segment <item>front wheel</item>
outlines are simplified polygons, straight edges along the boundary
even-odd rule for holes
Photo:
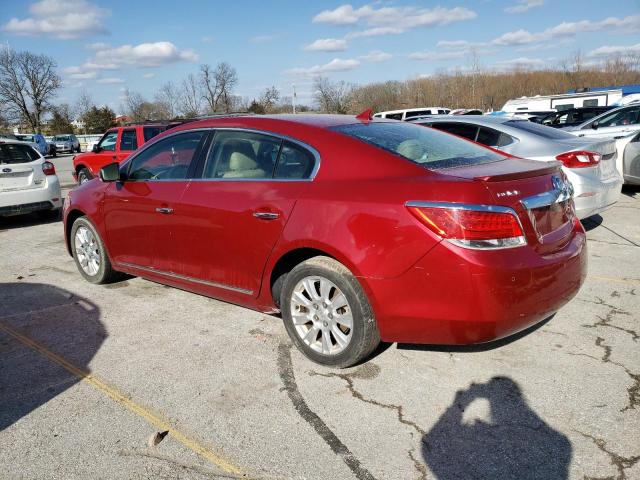
[[[84,168],[81,168],[78,172],[77,176],[78,180],[78,184],[80,185],[87,182],[92,179],[92,176],[88,169]]]
[[[78,269],[82,276],[90,283],[99,284],[110,283],[119,279],[123,275],[113,269],[105,248],[104,244],[92,223],[85,217],[79,217],[73,224],[71,231],[71,247],[74,259]]]
[[[281,294],[282,315],[286,329],[292,340],[305,356],[317,363],[342,368],[352,366],[368,356],[380,342],[379,334],[373,312],[363,289],[358,281],[344,265],[329,257],[319,256],[310,259],[296,266],[286,277]]]

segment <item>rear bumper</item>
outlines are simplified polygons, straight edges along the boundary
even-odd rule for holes
[[[5,216],[23,214],[39,210],[58,209],[62,207],[62,200],[60,186],[57,176],[47,176],[44,188],[7,191],[0,192],[0,216]]]
[[[461,345],[486,342],[506,337],[540,322],[554,313],[576,295],[586,276],[587,267],[586,236],[581,227],[576,227],[571,241],[560,251],[543,257],[528,246],[494,251],[479,251],[467,250],[442,242],[406,273],[394,279],[364,279],[371,294],[372,301],[382,340],[390,342]]]
[[[618,173],[604,180],[581,175],[571,171],[567,175],[574,187],[574,201],[577,215],[579,219],[583,219],[601,212],[610,207],[618,201],[620,196],[623,183],[623,179]]]

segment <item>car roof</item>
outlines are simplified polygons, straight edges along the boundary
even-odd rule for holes
[[[298,124],[325,129],[345,125],[356,124],[362,122],[353,115],[321,114],[272,114],[270,115],[247,115],[219,116],[211,118],[197,120],[183,124],[176,128],[187,126],[185,129],[206,127],[232,123],[236,122],[246,124],[253,124],[258,125],[272,121],[286,122],[292,124]],[[383,123],[396,122],[398,121],[387,119],[373,118],[368,122],[373,123]]]

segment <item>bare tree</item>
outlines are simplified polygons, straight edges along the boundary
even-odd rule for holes
[[[315,78],[313,83],[314,97],[319,106],[321,111],[325,113],[337,113],[344,114],[349,110],[350,98],[353,87],[343,81],[337,82],[333,82],[327,78],[319,76]]]
[[[57,64],[53,59],[44,55],[38,55],[28,52],[15,52],[7,49],[0,54],[0,100],[3,105],[4,114],[15,120],[20,120],[28,123],[32,131],[40,133],[42,116],[50,106],[50,102],[61,85],[61,81],[55,70]]]
[[[210,65],[204,64],[200,66],[200,78],[203,89],[204,97],[211,113],[218,112],[222,110],[226,112],[230,111],[233,105],[233,90],[237,83],[237,74],[235,69],[229,64],[225,62],[221,62],[213,69]]]
[[[179,94],[179,113],[186,118],[192,118],[200,115],[202,108],[202,95],[200,85],[197,78],[194,74],[190,74],[183,80]]]
[[[278,89],[274,86],[265,89],[260,97],[259,102],[264,108],[265,112],[271,112],[280,98],[280,93]]]
[[[169,118],[174,118],[177,116],[179,105],[179,94],[178,89],[173,82],[169,81],[162,85],[155,95],[155,103],[163,106]]]

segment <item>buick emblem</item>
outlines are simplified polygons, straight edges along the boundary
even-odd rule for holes
[[[2,171],[4,173],[10,173],[12,170],[9,168],[3,168]]]

